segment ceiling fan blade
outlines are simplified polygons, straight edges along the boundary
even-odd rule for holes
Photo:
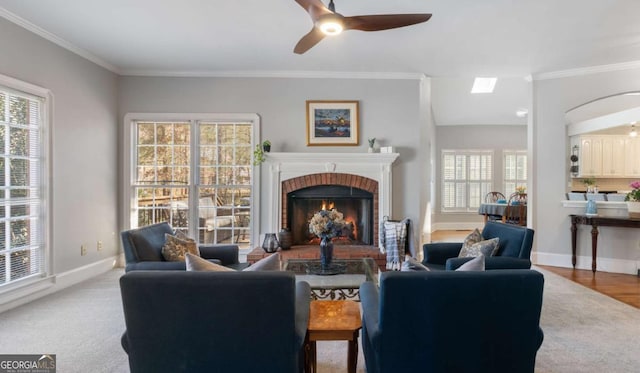
[[[428,21],[432,15],[430,14],[396,14],[394,15],[370,15],[360,16],[344,17],[345,25],[345,29],[368,31],[375,31],[391,29],[412,25]]]
[[[323,4],[321,0],[294,0],[308,12],[314,22],[322,15],[329,14],[333,13]]]
[[[301,38],[294,48],[294,53],[299,54],[303,54],[322,40],[326,35],[314,26],[311,31]]]

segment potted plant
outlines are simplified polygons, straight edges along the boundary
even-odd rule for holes
[[[585,185],[587,189],[587,193],[593,193],[594,191],[595,179],[593,178],[586,178],[582,180],[583,184]]]
[[[368,151],[369,153],[373,153],[374,151],[374,147],[376,139],[377,138],[369,138],[368,141],[369,146]]]
[[[262,144],[256,144],[255,148],[253,152],[253,162],[254,166],[258,166],[262,164],[266,159],[264,155]]]
[[[271,142],[268,140],[266,140],[262,142],[262,148],[264,152],[270,152],[271,146]]]
[[[635,181],[630,184],[630,187],[633,189],[626,195],[625,199],[627,206],[630,218],[640,218],[640,181]]]

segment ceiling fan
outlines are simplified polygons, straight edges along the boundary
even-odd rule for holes
[[[336,35],[345,30],[378,31],[402,27],[425,22],[431,18],[431,14],[404,14],[382,15],[370,15],[346,17],[336,12],[333,0],[330,0],[327,8],[320,0],[294,0],[299,4],[308,12],[314,24],[312,30],[300,39],[293,51],[298,54],[303,54],[318,43],[327,35]]]

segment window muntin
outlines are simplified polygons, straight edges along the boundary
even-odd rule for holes
[[[443,212],[468,212],[477,211],[486,193],[492,190],[492,183],[493,175],[492,166],[493,152],[489,150],[472,151],[458,150],[442,150],[442,204],[441,208]]]
[[[200,243],[237,243],[243,248],[249,248],[251,235],[252,196],[253,186],[252,148],[255,123],[243,121],[226,122],[206,120],[165,122],[157,121],[134,121],[134,174],[133,193],[134,199],[133,220],[140,226],[167,221],[175,228],[188,231],[197,236]]]
[[[522,186],[526,187],[527,183],[527,150],[503,150],[504,178],[504,191],[506,196],[508,196],[516,191],[516,187]]]
[[[43,179],[45,165],[43,132],[45,103],[46,99],[0,85],[0,287],[22,279],[45,276],[45,237],[44,190]]]

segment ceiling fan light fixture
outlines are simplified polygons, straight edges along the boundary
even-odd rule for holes
[[[335,14],[328,14],[323,16],[316,22],[316,26],[320,31],[326,35],[331,36],[337,35],[341,33],[344,29],[343,21],[341,17]]]

